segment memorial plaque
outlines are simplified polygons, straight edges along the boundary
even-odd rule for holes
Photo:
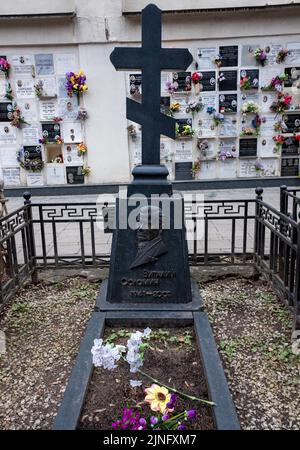
[[[197,54],[199,67],[201,67],[201,69],[212,69],[215,67],[214,60],[215,56],[217,53],[217,48],[215,47],[209,47],[207,48],[198,48]]]
[[[293,137],[287,137],[285,140],[285,141],[282,146],[282,156],[297,155],[299,154],[299,141]]]
[[[175,163],[175,180],[188,180],[192,179],[192,162],[178,162],[180,163]]]
[[[259,69],[242,69],[240,72],[240,79],[242,79],[245,77],[249,78],[251,85],[251,89],[258,89],[259,87]]]
[[[160,102],[160,110],[162,114],[164,114],[168,115],[170,112],[170,97],[168,96],[163,96],[165,97],[161,97]]]
[[[244,138],[239,140],[239,156],[240,158],[245,157],[256,157],[257,155],[257,139],[255,138]]]
[[[174,72],[173,75],[173,83],[177,83],[178,86],[176,90],[178,92],[186,91],[190,91],[191,89],[191,72]]]
[[[285,68],[285,73],[288,77],[287,81],[284,82],[284,87],[291,87],[295,86],[299,83],[300,79],[300,67],[292,67],[288,68]]]
[[[244,66],[255,66],[256,64],[255,58],[254,55],[255,49],[259,47],[260,46],[259,42],[258,44],[248,44],[242,45],[242,51],[241,64]]]
[[[298,176],[299,172],[299,158],[297,157],[291,158],[293,157],[289,158],[282,158],[281,161],[281,176]]]
[[[36,54],[35,57],[36,74],[39,75],[50,75],[54,74],[54,65],[53,54]]]
[[[60,124],[58,123],[49,123],[47,124],[42,124],[42,134],[43,138],[44,138],[50,142],[55,142],[56,138],[56,136],[60,136],[61,134]]]
[[[38,159],[42,160],[42,157],[41,146],[39,145],[35,146],[25,146],[23,147],[24,151],[24,158],[28,160],[31,160]]]
[[[210,71],[206,72],[201,72],[202,78],[200,82],[202,89],[203,92],[214,91],[216,90],[216,72],[214,71]]]
[[[219,90],[222,91],[232,91],[237,90],[237,71],[235,70],[228,70],[224,71],[220,71],[220,75],[222,72],[223,76],[224,74],[225,80],[219,82]]]
[[[237,94],[220,94],[219,97],[219,112],[222,113],[236,113],[237,111]]]
[[[230,46],[220,46],[219,51],[219,53],[222,58],[222,67],[233,67],[238,66],[238,47],[237,45],[234,45]]]
[[[300,131],[300,113],[290,113],[288,114],[284,114],[283,116],[283,120],[287,128],[283,131],[283,134],[290,133],[294,133]]]
[[[82,166],[68,166],[70,167],[66,167],[66,173],[67,183],[70,184],[83,184],[84,182],[84,176],[82,173]]]
[[[141,94],[142,88],[142,75],[141,73],[137,73],[135,74],[130,74],[129,77],[129,85],[130,93],[131,95],[136,94]]]
[[[1,102],[0,105],[0,122],[11,122],[12,118],[12,109],[13,111],[12,103],[10,102]]]

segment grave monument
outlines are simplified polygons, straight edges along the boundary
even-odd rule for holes
[[[161,11],[154,5],[148,5],[142,12],[142,47],[116,47],[111,55],[111,61],[117,70],[142,70],[142,95],[140,103],[127,98],[127,119],[142,125],[142,163],[133,169],[133,181],[128,187],[126,198],[118,197],[116,202],[115,221],[111,257],[109,279],[102,284],[99,301],[101,311],[118,310],[197,310],[200,306],[199,295],[195,284],[191,282],[188,260],[188,253],[184,220],[184,203],[181,195],[173,193],[172,183],[167,180],[168,172],[167,168],[160,164],[160,136],[164,135],[175,139],[175,119],[161,113],[160,109],[161,87],[161,71],[186,70],[194,60],[188,49],[161,48]],[[136,222],[130,223],[132,217],[136,218]]]

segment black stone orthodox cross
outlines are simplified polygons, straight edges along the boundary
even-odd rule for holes
[[[161,80],[161,70],[185,71],[192,62],[193,58],[188,49],[161,48],[161,10],[154,5],[151,4],[142,10],[142,47],[138,48],[132,47],[116,47],[110,57],[112,63],[117,70],[142,70],[142,99],[141,104],[128,98],[127,99],[127,118],[132,121],[142,125],[142,165],[160,165],[160,135],[162,134],[175,140],[175,119],[160,113]]]

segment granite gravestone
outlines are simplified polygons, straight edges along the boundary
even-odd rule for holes
[[[113,232],[113,238],[109,279],[100,292],[100,310],[154,310],[159,311],[163,309],[184,310],[199,309],[199,297],[195,300],[192,295],[184,221],[184,204],[181,196],[173,196],[172,185],[167,179],[168,171],[166,167],[160,164],[160,134],[175,139],[175,120],[161,113],[161,71],[185,71],[194,60],[188,49],[161,49],[161,11],[154,5],[148,5],[142,12],[142,48],[115,48],[111,55],[111,61],[117,70],[142,70],[142,97],[140,103],[127,98],[127,118],[142,126],[142,163],[133,169],[133,181],[128,187],[126,198],[118,197],[116,203],[116,226]],[[136,227],[131,227],[128,221],[133,214],[137,217]],[[158,200],[153,203],[153,194]]]

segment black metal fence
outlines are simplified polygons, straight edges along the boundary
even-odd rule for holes
[[[299,199],[296,191],[282,187],[280,193],[280,212],[264,202],[262,196],[263,190],[258,188],[256,198],[248,200],[223,200],[185,201],[185,211],[190,265],[251,265],[270,279],[274,288],[280,297],[294,313],[296,327],[300,329],[300,232],[298,222]],[[25,194],[25,206],[10,214],[0,221],[2,276],[0,304],[16,292],[19,287],[31,276],[35,282],[38,268],[79,267],[101,267],[109,265],[112,235],[105,232],[105,223],[102,212],[103,204],[89,203],[30,203],[30,195]],[[107,208],[114,208],[114,204],[108,204]]]

